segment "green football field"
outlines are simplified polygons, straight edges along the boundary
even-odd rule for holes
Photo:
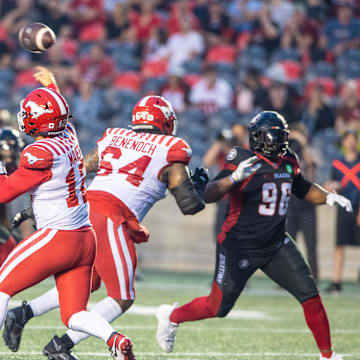
[[[251,280],[250,285],[239,299],[233,312],[226,319],[214,319],[180,325],[174,351],[171,355],[162,353],[155,340],[156,324],[154,313],[157,306],[163,303],[186,302],[197,296],[206,295],[210,287],[211,275],[177,274],[150,272],[145,272],[143,281],[137,283],[137,298],[135,304],[130,312],[114,322],[114,327],[128,335],[133,339],[137,360],[211,360],[224,359],[228,360],[273,359],[291,360],[300,359],[318,359],[318,352],[311,334],[307,328],[302,313],[302,309],[294,299],[278,288],[269,280],[262,277],[255,277]],[[324,297],[324,302],[327,309],[332,329],[333,344],[337,352],[345,355],[345,359],[360,359],[360,285],[347,283],[344,294],[338,297]],[[4,345],[1,338],[0,359],[27,359],[32,360],[45,358],[41,355],[42,347],[56,334],[61,335],[65,329],[60,320],[58,311],[53,311],[42,317],[33,319],[26,325],[21,346],[18,353],[11,353]],[[111,359],[105,344],[101,340],[90,338],[79,344],[75,349],[75,354],[81,359]],[[15,297],[10,307],[24,299],[30,299],[41,294],[52,286],[52,281],[47,280],[41,284]],[[91,296],[90,304],[104,297],[105,292],[103,287]],[[320,284],[322,288],[327,284]]]

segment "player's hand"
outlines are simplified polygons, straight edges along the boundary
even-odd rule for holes
[[[0,175],[7,175],[7,171],[5,166],[3,162],[1,160],[0,163]]]
[[[326,202],[327,204],[331,206],[337,204],[342,207],[346,209],[347,212],[353,212],[352,204],[351,204],[350,200],[345,197],[335,193],[330,193],[327,195]]]
[[[20,226],[22,222],[23,222],[28,219],[34,219],[34,215],[32,207],[31,206],[27,208],[16,214],[13,219],[12,224],[13,228],[16,228]]]
[[[241,162],[240,163],[237,168],[230,176],[231,181],[234,183],[238,183],[244,180],[250,176],[255,172],[262,166],[260,163],[256,163],[257,159],[258,160],[257,156],[254,156]]]
[[[206,168],[202,167],[196,167],[194,171],[192,172],[191,177],[192,180],[195,188],[198,193],[203,193],[206,186],[209,181],[209,176],[208,171]]]
[[[37,72],[34,75],[35,80],[39,81],[43,86],[47,87],[52,84],[56,84],[56,82],[54,74],[49,70],[45,67],[41,66],[38,66],[35,68]]]

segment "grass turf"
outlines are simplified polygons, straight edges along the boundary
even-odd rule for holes
[[[301,306],[283,290],[277,289],[273,282],[262,277],[253,277],[248,287],[237,302],[235,309],[245,311],[250,318],[212,319],[180,325],[174,351],[171,355],[162,353],[155,340],[156,320],[154,315],[126,314],[113,323],[114,327],[130,336],[134,341],[137,360],[227,360],[318,359],[318,352],[314,341],[304,321]],[[146,272],[144,281],[137,283],[137,294],[136,305],[149,307],[176,301],[182,304],[197,296],[207,295],[211,281],[211,275]],[[345,359],[360,360],[360,299],[359,284],[347,283],[343,294],[338,297],[324,297],[324,302],[327,309],[332,330],[333,345],[338,353],[345,354]],[[56,334],[61,335],[66,329],[61,323],[58,311],[52,311],[44,316],[30,321],[25,328],[19,353],[11,353],[0,340],[0,359],[18,360],[23,359],[32,360],[45,359],[41,354],[42,347]],[[81,360],[89,359],[111,359],[106,347],[101,340],[90,338],[76,346],[75,353]],[[52,281],[48,280],[35,287],[17,295],[14,300],[32,299],[52,287]],[[101,299],[106,295],[103,286],[99,291],[93,294],[90,301],[94,302]],[[321,284],[319,288],[323,288],[325,284]]]

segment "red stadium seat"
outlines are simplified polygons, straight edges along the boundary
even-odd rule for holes
[[[308,97],[311,91],[315,85],[319,85],[323,86],[325,94],[330,97],[331,97],[335,96],[336,90],[336,84],[334,80],[335,79],[322,77],[323,78],[318,78],[310,81],[306,84],[305,91],[305,96]]]
[[[197,74],[189,74],[184,76],[184,80],[187,85],[191,87],[199,81],[202,77],[201,75]]]
[[[280,62],[280,63],[283,68],[285,72],[286,77],[289,81],[293,81],[298,80],[301,78],[302,74],[302,67],[300,63],[296,61],[288,60],[287,60]]]
[[[115,77],[113,84],[114,87],[123,90],[130,90],[136,92],[140,91],[142,83],[142,78],[140,73],[133,71],[128,71],[130,72],[125,72],[117,74]]]
[[[15,80],[14,87],[16,89],[24,87],[30,87],[34,86],[35,87],[39,86],[39,84],[34,78],[34,71],[31,69],[27,70],[25,70],[18,73]]]
[[[220,45],[212,47],[208,51],[206,57],[206,61],[210,63],[232,63],[235,61],[237,52],[236,47],[229,45]]]
[[[145,78],[154,77],[161,77],[166,75],[167,71],[168,65],[166,60],[159,60],[155,61],[148,61],[144,63],[141,70],[142,74]]]

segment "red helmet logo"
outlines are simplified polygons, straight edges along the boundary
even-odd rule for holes
[[[66,127],[69,115],[69,108],[64,98],[57,92],[51,89],[45,88],[39,88],[30,92],[25,99],[20,102],[20,111],[18,114],[19,129],[29,135],[35,135],[54,136],[63,132]]]
[[[135,130],[157,130],[163,134],[176,136],[177,127],[177,119],[171,104],[164,98],[160,96],[146,96],[137,103],[133,109],[132,118],[132,128]]]

